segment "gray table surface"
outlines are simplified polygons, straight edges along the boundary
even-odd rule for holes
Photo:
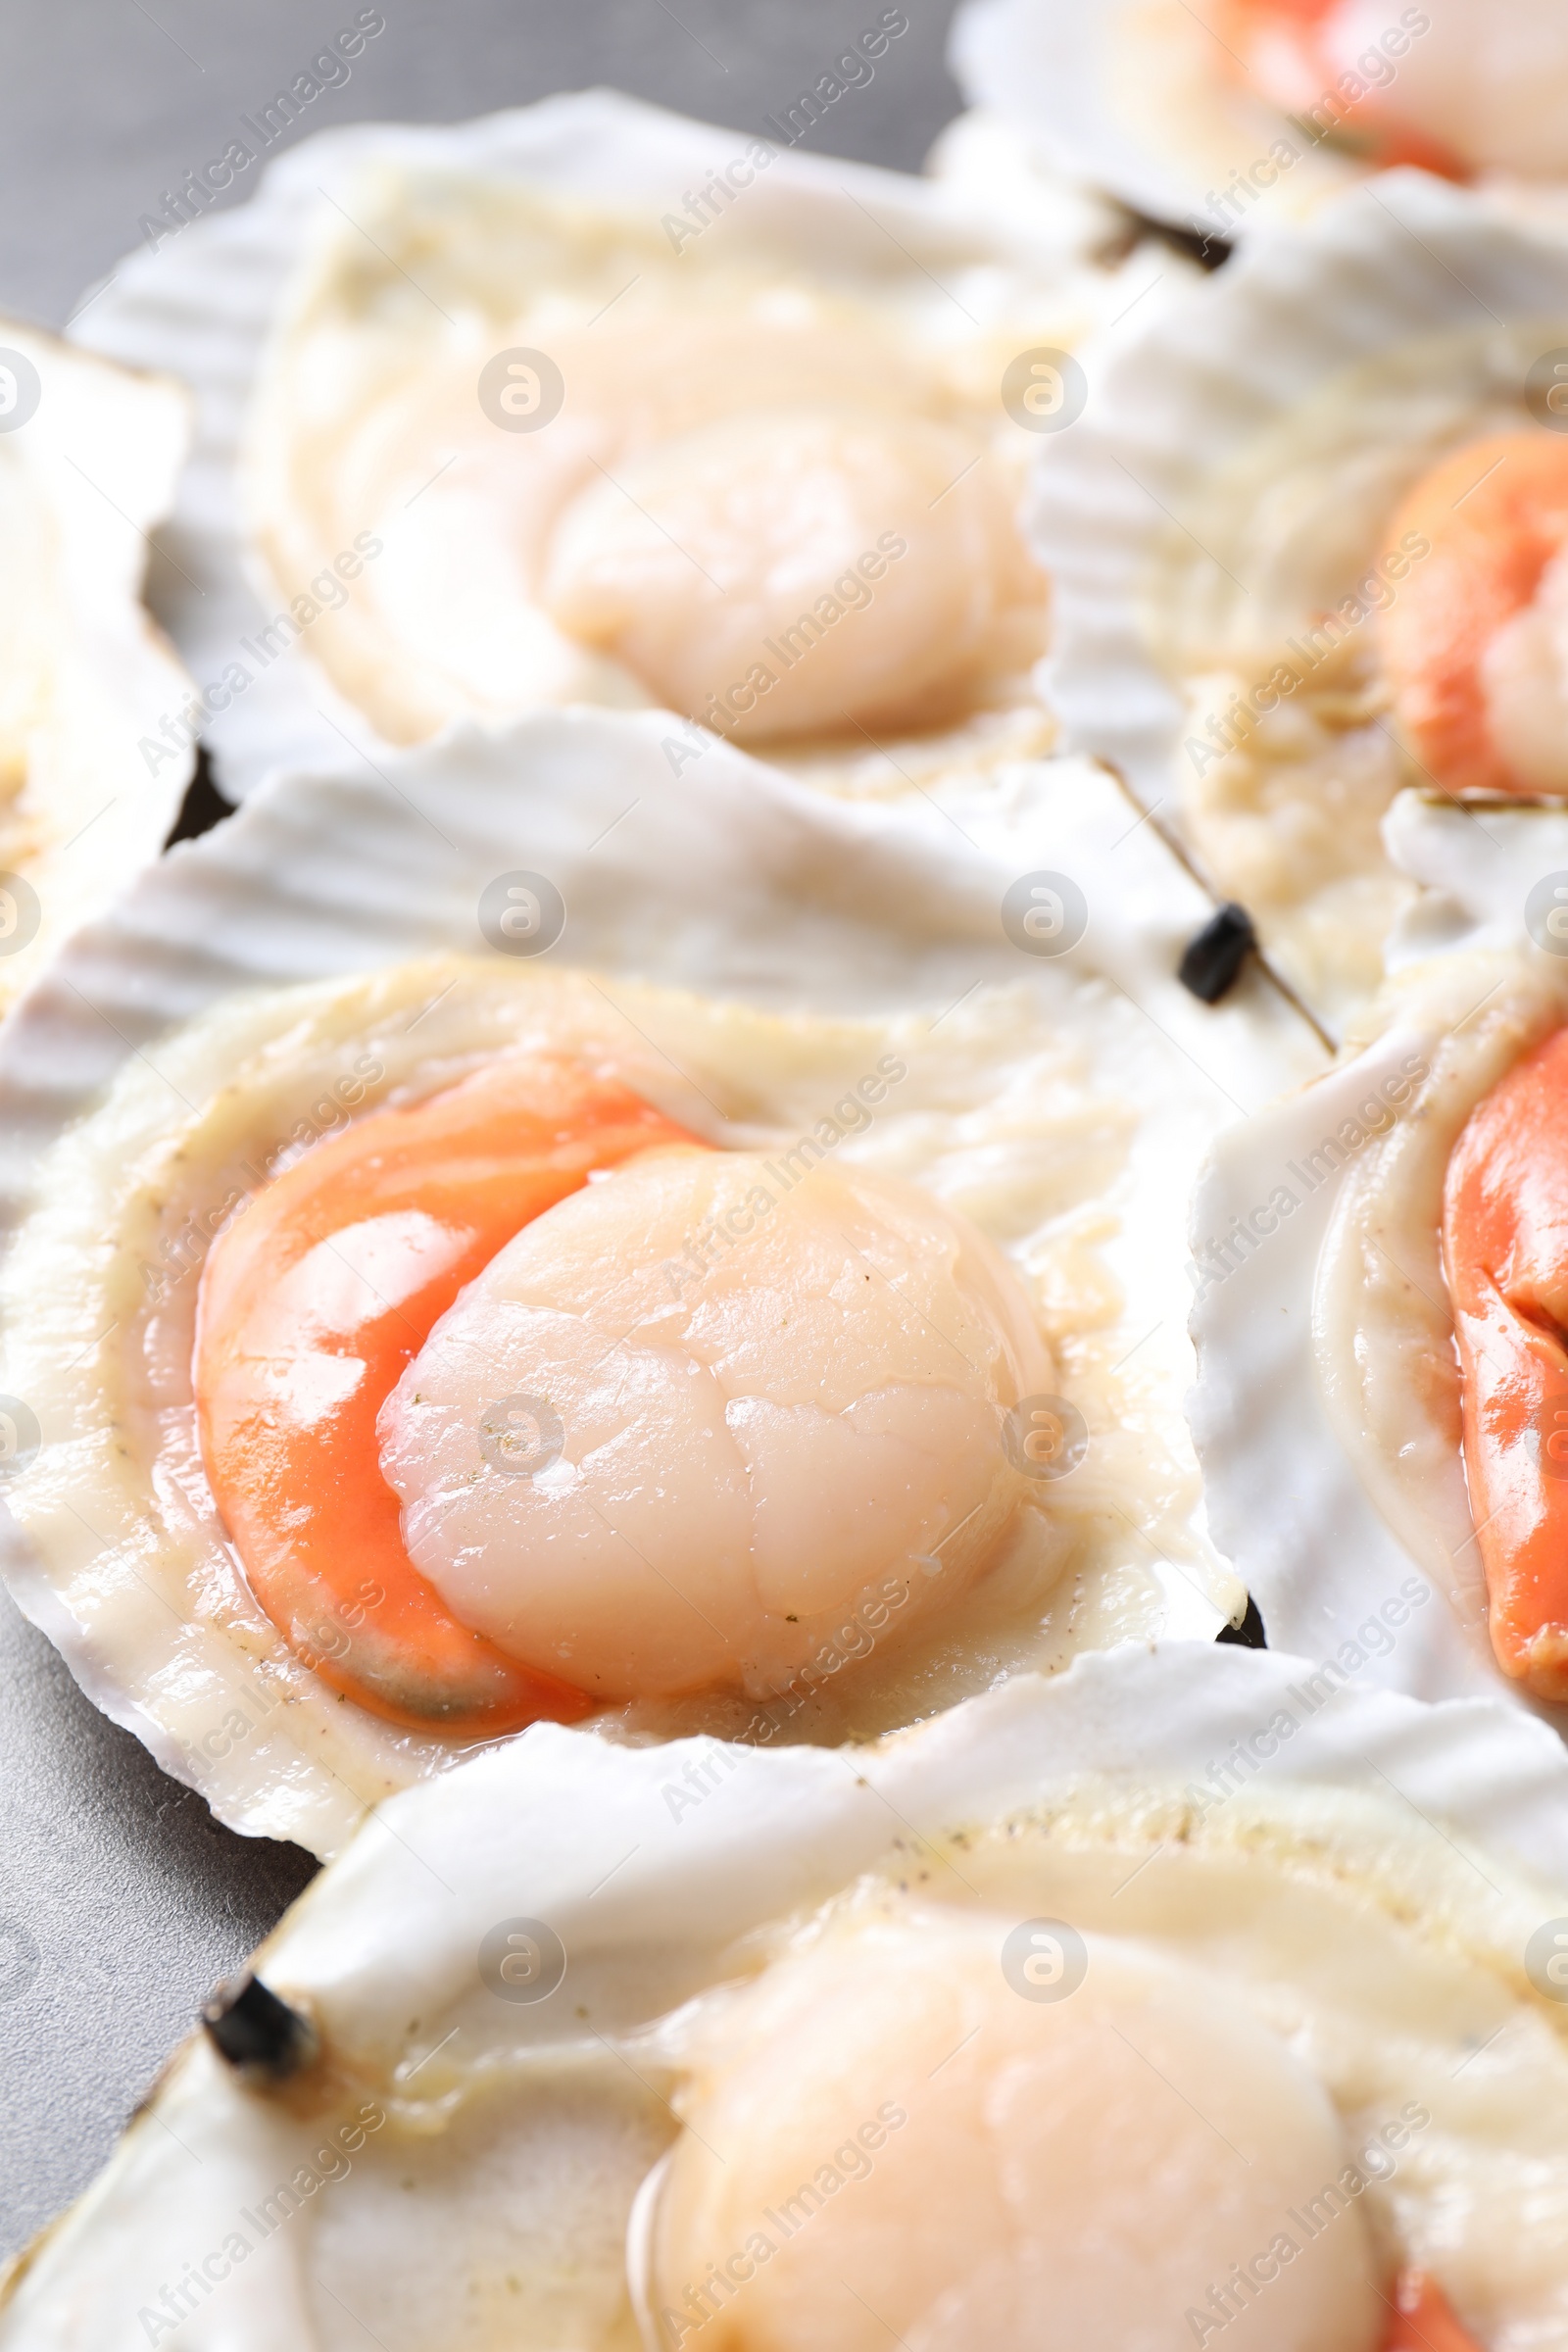
[[[99,1718],[51,1649],[0,1592],[0,2254],[20,2245],[86,2184],[211,1984],[237,1964],[308,1880],[315,1865],[298,1848],[237,1838],[217,1826],[201,1799],[164,1776],[132,1738]],[[189,168],[222,147],[238,115],[266,102],[360,6],[278,0],[244,9],[230,0],[0,0],[0,310],[56,327],[137,238],[137,221]],[[875,0],[380,0],[387,29],[365,50],[347,83],[320,96],[300,133],[356,119],[450,120],[604,82],[698,117],[749,130],[826,71],[837,48],[882,13]],[[859,159],[913,170],[959,102],[942,62],[952,0],[902,0],[910,30],[888,50],[869,83],[849,92],[808,142]]]

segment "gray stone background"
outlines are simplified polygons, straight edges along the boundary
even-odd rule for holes
[[[96,1715],[50,1648],[0,1592],[0,2255],[20,2245],[85,2185],[215,1980],[234,1968],[312,1875],[312,1861],[296,1848],[237,1838],[215,1824],[201,1799],[160,1774],[136,1740]],[[354,20],[362,0],[0,0],[0,311],[56,327],[137,238],[137,221],[188,169],[223,147],[235,122],[305,68],[324,37]],[[379,0],[387,29],[366,47],[347,82],[315,100],[295,136],[357,119],[450,120],[602,82],[736,129],[753,129],[829,68],[835,49],[880,16],[882,0]],[[857,159],[914,170],[959,101],[942,61],[952,0],[901,0],[910,28],[806,141]]]

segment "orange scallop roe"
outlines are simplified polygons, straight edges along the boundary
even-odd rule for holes
[[[1458,181],[1469,176],[1466,165],[1451,149],[1399,117],[1395,96],[1397,75],[1392,73],[1379,84],[1334,56],[1328,30],[1344,0],[1230,0],[1217,30],[1246,83],[1303,126],[1314,143],[1327,138],[1384,169],[1410,165]],[[1360,94],[1344,80],[1348,70],[1363,86]]]
[[[1412,489],[1393,520],[1390,544],[1413,533],[1431,544],[1379,622],[1382,653],[1403,736],[1417,759],[1444,790],[1517,795],[1540,789],[1510,767],[1494,737],[1484,662],[1500,631],[1534,603],[1547,566],[1568,545],[1568,438],[1523,429],[1465,444],[1436,465]]]
[[[1473,1110],[1449,1157],[1444,1197],[1443,1245],[1460,1360],[1464,1455],[1473,1516],[1487,1583],[1492,1643],[1502,1670],[1547,1700],[1568,1700],[1568,1027],[1516,1062]]]
[[[1430,2276],[1412,2269],[1401,2273],[1396,2286],[1394,2317],[1382,2352],[1481,2352],[1473,2337],[1457,2319],[1442,2289]]]
[[[467,1737],[506,1733],[536,1719],[576,1720],[592,1703],[582,1690],[524,1666],[462,1624],[407,1557],[397,1497],[381,1476],[375,1420],[383,1400],[459,1292],[531,1220],[604,1171],[647,1151],[696,1142],[628,1089],[558,1056],[520,1055],[495,1063],[413,1106],[377,1109],[313,1149],[271,1183],[215,1242],[200,1283],[193,1374],[203,1459],[216,1502],[256,1597],[294,1649],[332,1689],[391,1723]]]
[[[1332,14],[1340,0],[1237,0],[1243,13],[1261,20],[1269,20],[1297,27],[1315,28]]]

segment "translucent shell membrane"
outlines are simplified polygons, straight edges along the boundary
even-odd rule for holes
[[[380,1474],[375,1420],[383,1402],[438,1317],[523,1224],[631,1154],[693,1140],[623,1086],[597,1081],[571,1062],[533,1055],[493,1065],[414,1107],[375,1110],[285,1170],[217,1241],[202,1276],[194,1376],[204,1459],[214,1495],[255,1593],[295,1649],[329,1686],[392,1722],[465,1735],[510,1731],[544,1716],[570,1721],[592,1703],[567,1682],[526,1669],[457,1620],[408,1559],[396,1495]]]

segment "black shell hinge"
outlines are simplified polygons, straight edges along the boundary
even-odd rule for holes
[[[1266,1649],[1268,1645],[1264,1624],[1254,1599],[1249,1594],[1245,1612],[1241,1620],[1222,1626],[1215,1639],[1220,1643],[1240,1645],[1254,1649]]]
[[[256,1977],[248,1973],[224,1982],[203,2008],[200,2021],[214,2045],[225,2062],[247,2078],[270,2083],[282,2082],[311,2063],[318,2051],[318,2036],[309,2020],[278,1997]]]
[[[1210,1004],[1218,1003],[1235,984],[1248,955],[1257,947],[1253,922],[1245,907],[1236,903],[1226,903],[1189,942],[1178,968],[1178,977],[1184,987],[1201,1002]]]

